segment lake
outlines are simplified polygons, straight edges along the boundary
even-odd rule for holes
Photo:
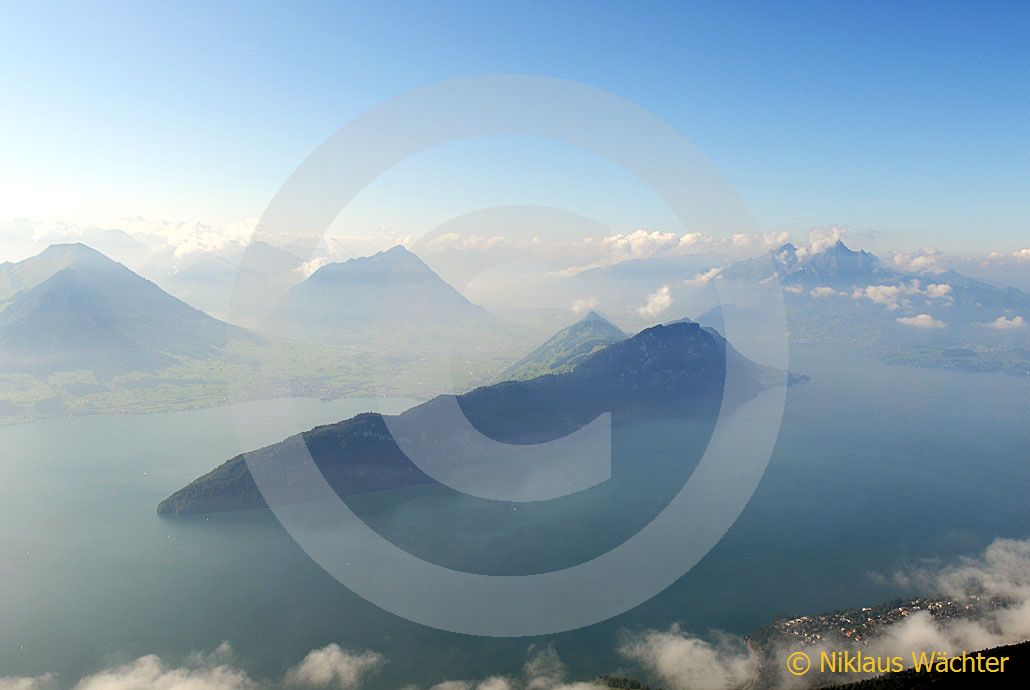
[[[390,660],[369,686],[387,688],[520,671],[530,643],[551,642],[576,677],[588,678],[626,665],[614,652],[620,632],[682,623],[686,630],[745,633],[785,612],[798,613],[861,605],[909,593],[881,578],[933,559],[947,561],[978,552],[994,538],[1030,536],[1030,381],[1022,378],[883,366],[863,352],[794,347],[792,367],[813,380],[790,390],[781,438],[759,490],[729,533],[700,564],[660,596],[608,622],[542,639],[486,639],[434,631],[385,613],[351,593],[312,562],[269,514],[257,512],[184,519],[158,518],[158,501],[241,450],[228,411],[222,408],[165,414],[64,419],[0,429],[0,676],[57,672],[62,686],[109,664],[155,653],[175,662],[228,639],[237,650],[237,664],[257,678],[278,678],[310,650],[335,642],[352,649],[375,649]],[[431,487],[350,498],[356,511],[407,549],[474,569],[532,571],[565,565],[623,538],[668,496],[661,486],[677,468],[659,468],[625,480],[622,495],[597,493],[609,508],[596,525],[581,519],[593,506],[572,499],[565,508],[543,508],[513,528],[480,502]],[[412,403],[405,400],[300,400],[293,403],[294,418],[282,418],[272,403],[245,404],[261,443],[369,409],[398,412]],[[500,543],[510,547],[499,557],[488,556]],[[649,453],[644,440],[635,452]]]

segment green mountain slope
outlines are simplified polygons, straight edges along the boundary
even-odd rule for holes
[[[623,340],[627,337],[623,331],[596,312],[591,311],[582,319],[558,332],[544,343],[502,373],[498,380],[527,380],[548,374],[561,373],[570,370],[590,355],[610,345]]]

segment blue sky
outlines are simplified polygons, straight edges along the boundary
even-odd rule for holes
[[[76,222],[105,222],[125,216],[184,218],[215,223],[258,216],[284,179],[313,148],[343,123],[375,104],[406,90],[456,76],[501,73],[541,74],[583,81],[634,101],[673,124],[708,156],[745,199],[761,230],[803,231],[835,224],[878,235],[878,247],[913,248],[930,244],[955,252],[1009,251],[1030,245],[1030,4],[1024,3],[512,3],[57,3],[5,2],[0,30],[0,184],[0,218],[45,217]],[[438,218],[489,203],[549,203],[590,215],[591,184],[610,205],[624,200],[607,192],[620,178],[616,172],[596,169],[572,152],[540,151],[501,141],[425,159],[362,203],[363,223],[403,225],[419,213]],[[618,223],[656,229],[662,218],[637,192],[627,191]],[[489,191],[465,181],[491,179]]]

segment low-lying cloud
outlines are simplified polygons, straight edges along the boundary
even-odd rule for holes
[[[310,652],[299,665],[289,670],[284,679],[284,685],[288,688],[329,688],[335,690],[355,690],[360,687],[366,676],[380,669],[385,659],[378,653],[367,651],[357,653],[349,652],[335,643],[324,648]]]
[[[1018,330],[1025,327],[1025,322],[1023,316],[1015,316],[1011,318],[1000,316],[988,325],[992,328],[998,330]]]
[[[973,618],[934,618],[929,611],[916,611],[860,642],[822,643],[800,647],[796,642],[760,652],[740,637],[715,632],[704,638],[684,632],[680,626],[623,633],[616,652],[639,669],[626,674],[647,676],[640,680],[659,683],[670,690],[729,690],[753,686],[759,677],[776,687],[804,687],[829,680],[845,682],[847,677],[821,678],[817,672],[799,680],[786,672],[784,661],[789,653],[802,649],[814,659],[823,651],[843,651],[842,644],[871,656],[899,656],[910,660],[912,653],[936,651],[955,654],[1030,640],[1030,540],[997,539],[976,557],[966,557],[947,567],[918,568],[880,579],[908,589],[914,588],[958,602],[987,599],[996,603]],[[70,686],[75,690],[273,690],[322,689],[359,690],[387,661],[375,651],[349,651],[335,644],[310,652],[278,682],[255,680],[234,662],[233,648],[225,642],[209,654],[190,654],[181,664],[170,664],[153,654],[91,675]],[[598,683],[573,679],[553,646],[530,646],[521,674],[488,676],[479,680],[443,679],[429,690],[600,690]],[[0,690],[56,690],[58,679],[53,673],[39,676],[0,678]]]
[[[53,690],[55,687],[55,675],[49,673],[42,676],[34,677],[12,677],[0,678],[0,690]]]
[[[913,299],[921,297],[926,299],[919,301],[927,303],[938,303],[949,305],[954,303],[953,290],[951,285],[946,283],[930,283],[924,288],[920,280],[914,279],[907,283],[876,285],[853,288],[852,298],[856,300],[867,300],[885,307],[891,311],[913,307]]]
[[[595,682],[569,681],[569,671],[553,647],[549,646],[543,647],[531,646],[528,651],[528,658],[523,668],[521,677],[493,676],[481,681],[463,680],[448,680],[432,686],[429,690],[606,690]]]
[[[626,658],[636,662],[657,680],[672,690],[726,690],[743,687],[758,671],[759,659],[746,645],[741,638],[718,634],[714,642],[684,634],[678,626],[662,631],[648,631],[634,635],[627,635],[619,649],[620,653]]]
[[[946,327],[946,323],[933,317],[928,314],[920,314],[912,317],[901,317],[896,319],[896,322],[904,326],[921,329],[941,329]]]

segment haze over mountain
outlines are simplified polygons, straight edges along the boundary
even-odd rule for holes
[[[456,398],[471,425],[490,438],[506,443],[537,443],[565,436],[609,411],[616,426],[658,417],[714,418],[725,396],[730,403],[742,402],[771,386],[787,383],[787,376],[745,359],[716,332],[688,322],[653,327],[589,355],[570,370],[525,381],[509,381],[481,387]],[[314,429],[300,436],[322,474],[338,494],[347,495],[428,483],[432,480],[408,460],[396,444],[382,415],[367,413],[339,423]],[[247,467],[248,459],[241,454],[161,502],[158,511],[169,514],[196,514],[262,507],[265,503]],[[264,463],[269,470],[288,481],[297,464],[289,441],[250,453],[249,462]],[[448,396],[439,396],[400,415],[409,419],[431,414],[435,407],[447,404]],[[740,374],[733,388],[724,391],[728,360]],[[309,498],[299,486],[291,500],[303,501]],[[805,380],[792,374],[791,381]]]
[[[206,360],[217,356],[232,340],[259,341],[257,336],[215,319],[173,297],[129,269],[82,244],[56,245],[25,261],[0,266],[0,364],[1,370],[40,373],[86,369],[107,375],[129,371],[151,371],[183,359]]]
[[[818,284],[851,285],[895,277],[897,272],[884,269],[876,257],[866,251],[852,251],[839,240],[830,247],[822,251],[801,250],[791,243],[786,243],[762,256],[733,263],[722,271],[723,277],[729,279],[744,279],[759,281],[775,277],[785,285],[804,284]]]
[[[560,331],[530,353],[503,372],[499,380],[527,380],[548,374],[560,373],[570,370],[592,354],[614,343],[624,340],[627,336],[623,331],[595,311],[590,311],[585,317]]]
[[[290,290],[271,314],[261,321],[259,329],[270,334],[297,339],[336,344],[353,342],[379,334],[415,347],[428,345],[425,338],[432,334],[448,340],[453,334],[474,329],[496,329],[501,323],[482,308],[469,302],[463,295],[444,281],[413,253],[399,246],[370,256],[322,266],[304,281]]]
[[[270,339],[211,317],[167,293],[123,265],[82,244],[53,245],[40,254],[20,262],[0,264],[0,424],[76,414],[160,411],[224,404],[233,399],[270,398],[299,395],[330,397],[359,393],[397,394],[396,386],[407,386],[403,373],[371,364],[366,352]]]
[[[416,392],[421,397],[447,390],[459,392],[492,380],[520,354],[527,352],[538,337],[532,327],[499,318],[469,300],[442,279],[417,256],[400,245],[370,256],[324,265],[286,293],[271,314],[259,322],[255,329],[264,334],[310,343],[348,348],[374,359],[382,377],[403,380],[402,391]]]
[[[302,268],[303,262],[298,256],[258,240],[230,253],[200,260],[166,277],[164,284],[170,293],[212,315],[249,327],[271,310],[289,289],[303,280]]]

